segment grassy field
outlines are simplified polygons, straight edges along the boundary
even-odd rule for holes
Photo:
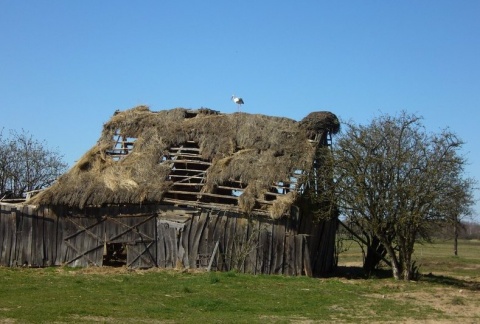
[[[439,242],[417,247],[416,256],[424,274],[419,282],[399,282],[388,278],[362,279],[349,275],[356,272],[355,264],[359,259],[359,249],[352,245],[351,249],[340,256],[340,272],[332,278],[317,278],[270,276],[254,276],[235,273],[215,273],[164,271],[156,269],[140,271],[129,271],[124,268],[89,268],[85,269],[59,268],[34,269],[14,268],[0,268],[0,322],[13,323],[45,322],[158,323],[190,323],[202,321],[206,323],[291,323],[334,322],[367,323],[377,322],[480,323],[480,241],[461,241],[458,257],[453,257],[451,242]]]

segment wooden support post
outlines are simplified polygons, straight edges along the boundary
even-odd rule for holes
[[[217,251],[219,246],[219,242],[218,239],[216,243],[212,254],[207,268],[207,272],[210,272],[211,268],[213,264],[213,262],[217,253]]]

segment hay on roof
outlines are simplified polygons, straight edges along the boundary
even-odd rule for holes
[[[326,112],[310,113],[301,123],[290,119],[247,113],[221,114],[211,109],[202,109],[194,111],[181,108],[154,112],[144,105],[121,112],[116,112],[104,126],[102,134],[96,145],[90,150],[64,175],[50,188],[32,198],[31,203],[43,205],[64,205],[82,208],[93,205],[160,203],[167,192],[172,188],[173,182],[169,177],[174,161],[166,158],[173,147],[181,147],[186,143],[197,143],[200,156],[203,160],[211,163],[204,179],[202,193],[213,193],[219,185],[236,181],[242,184],[243,193],[238,200],[238,207],[245,212],[251,212],[255,207],[258,199],[263,199],[263,194],[271,188],[272,184],[289,181],[293,173],[298,170],[307,171],[311,169],[316,149],[308,140],[312,133],[334,132],[338,131],[338,120],[333,114]],[[131,139],[134,145],[127,155],[116,162],[109,154],[119,137]],[[274,202],[270,211],[272,217],[277,218],[288,211],[296,196],[292,194]]]
[[[333,113],[325,111],[320,111],[318,112],[312,112],[300,121],[299,126],[305,130],[310,138],[315,136],[317,134],[321,134],[327,131],[333,134],[337,134],[340,130],[340,123],[337,117]]]

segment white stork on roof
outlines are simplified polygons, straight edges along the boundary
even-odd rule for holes
[[[237,97],[234,95],[232,95],[232,98],[230,98],[234,101],[233,102],[237,104],[238,111],[240,111],[240,106],[245,103],[244,102],[242,98],[238,97]]]

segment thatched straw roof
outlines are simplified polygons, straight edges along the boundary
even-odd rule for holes
[[[130,204],[165,203],[183,200],[186,204],[199,205],[217,202],[247,212],[257,209],[269,209],[273,218],[285,213],[294,201],[298,192],[282,195],[271,188],[282,184],[290,184],[290,188],[300,186],[301,179],[292,185],[292,174],[311,170],[316,147],[311,141],[313,133],[337,132],[339,127],[338,119],[331,112],[313,112],[299,123],[291,119],[244,113],[222,114],[209,109],[189,110],[181,108],[156,112],[152,112],[144,105],[121,112],[117,111],[104,126],[100,140],[76,164],[51,187],[31,199],[28,203],[42,205],[64,205],[80,208],[112,204]],[[233,198],[230,205],[224,198]],[[266,192],[273,196],[266,198]]]

